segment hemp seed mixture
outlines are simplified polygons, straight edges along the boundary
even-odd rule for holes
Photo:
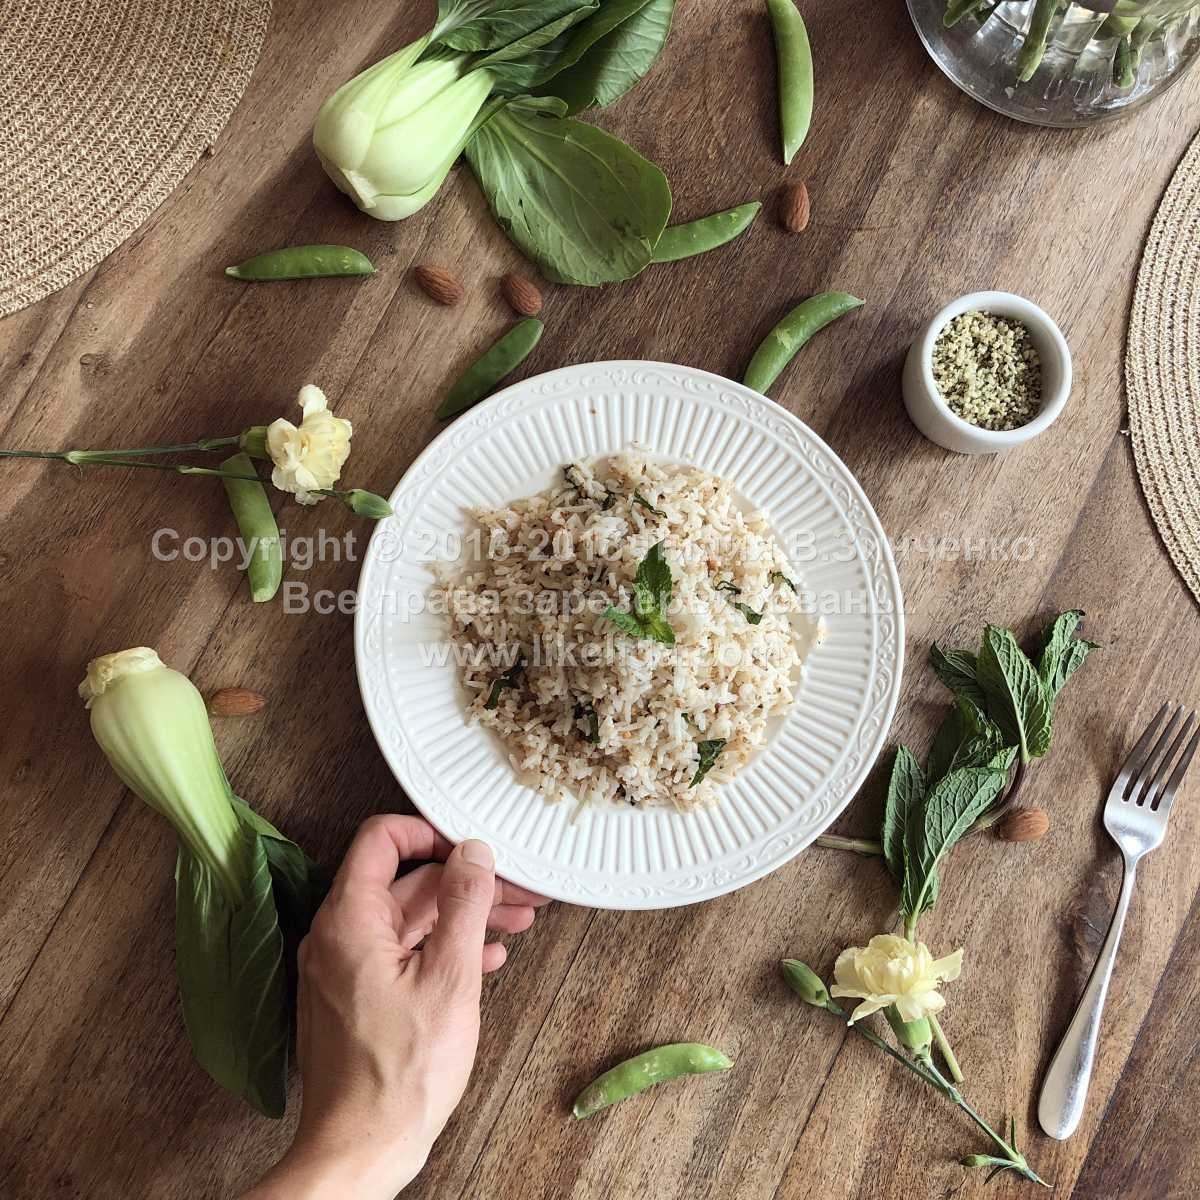
[[[933,375],[940,394],[954,413],[975,426],[992,431],[1013,430],[1027,423],[1038,412],[1042,397],[1041,362],[1026,325],[1016,320],[973,310],[953,318],[937,336],[932,357]]]

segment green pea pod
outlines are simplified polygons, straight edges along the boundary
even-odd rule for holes
[[[783,159],[789,165],[808,135],[812,119],[814,96],[813,60],[805,23],[793,0],[766,0],[776,47],[779,110]]]
[[[667,227],[660,237],[653,252],[652,261],[659,263],[675,261],[701,254],[725,244],[738,236],[752,224],[761,209],[761,202],[755,201],[689,222]]]
[[[533,318],[528,318],[516,323],[464,372],[447,393],[435,415],[440,419],[446,419],[468,409],[492,391],[500,381],[519,365],[534,349],[544,330],[543,322]]]
[[[733,1067],[733,1061],[716,1048],[696,1043],[678,1043],[659,1047],[630,1058],[601,1075],[584,1089],[575,1100],[572,1109],[575,1118],[586,1118],[605,1108],[641,1092],[658,1083],[682,1076],[723,1071]]]
[[[358,250],[346,246],[318,244],[286,247],[255,256],[238,265],[224,268],[228,276],[245,281],[271,281],[323,277],[365,276],[375,274],[375,268],[368,258]]]
[[[252,600],[256,602],[267,602],[277,594],[282,578],[282,556],[278,527],[263,483],[243,479],[223,478],[223,483],[242,541],[253,550],[246,569]],[[247,475],[257,474],[254,463],[246,453],[238,453],[221,463],[221,469]]]
[[[862,300],[848,294],[837,292],[826,292],[812,297],[791,310],[768,334],[757,348],[747,368],[743,382],[755,391],[765,394],[798,351],[813,335],[839,317],[863,304]]]

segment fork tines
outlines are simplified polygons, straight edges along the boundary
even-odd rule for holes
[[[1132,750],[1121,771],[1118,781],[1123,801],[1157,812],[1161,806],[1169,806],[1200,743],[1200,725],[1195,714],[1177,705],[1168,719],[1164,721],[1173,706],[1165,703]]]

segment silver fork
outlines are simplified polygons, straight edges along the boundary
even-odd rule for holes
[[[1123,854],[1124,876],[1113,920],[1075,1013],[1050,1064],[1039,1099],[1038,1120],[1044,1131],[1053,1138],[1066,1139],[1076,1130],[1081,1119],[1093,1066],[1102,1012],[1135,881],[1138,860],[1162,843],[1171,806],[1200,740],[1196,717],[1179,706],[1163,724],[1171,705],[1164,705],[1131,751],[1109,793],[1104,810],[1104,826]]]

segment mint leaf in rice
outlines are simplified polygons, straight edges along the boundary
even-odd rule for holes
[[[699,758],[699,765],[688,787],[696,787],[705,777],[715,764],[726,745],[726,739],[711,739],[698,742],[697,747]]]
[[[652,514],[661,518],[667,518],[666,512],[656,507],[642,495],[640,491],[635,491],[632,498],[632,503],[637,504],[645,508]]]

